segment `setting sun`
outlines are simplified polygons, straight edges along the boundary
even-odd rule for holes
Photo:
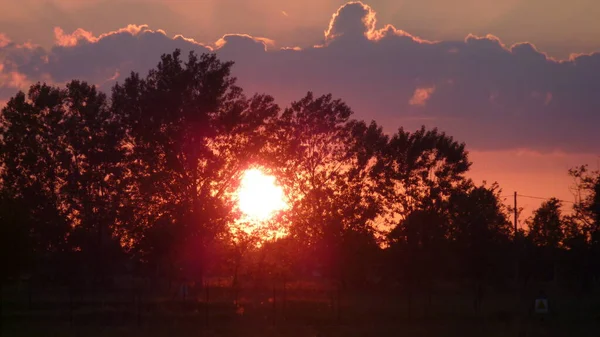
[[[282,188],[276,184],[274,176],[265,175],[260,169],[251,169],[244,172],[238,192],[239,207],[246,217],[259,221],[265,221],[272,217],[274,213],[285,208],[286,205]]]

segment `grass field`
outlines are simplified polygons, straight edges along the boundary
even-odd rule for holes
[[[487,295],[480,310],[474,310],[471,297],[464,293],[444,294],[436,293],[430,296],[412,296],[410,310],[408,298],[402,292],[392,293],[381,291],[341,292],[339,307],[337,292],[288,290],[285,295],[276,289],[274,297],[273,290],[247,290],[239,293],[237,306],[232,299],[230,291],[214,289],[210,294],[208,306],[201,297],[190,299],[185,303],[168,298],[148,295],[140,301],[126,294],[116,295],[67,297],[57,294],[37,293],[30,299],[22,293],[17,297],[4,294],[2,312],[2,336],[125,336],[129,337],[146,336],[291,336],[491,336],[600,336],[600,303],[596,295],[573,296],[548,293],[552,312],[543,317],[531,313],[531,296],[497,293]]]

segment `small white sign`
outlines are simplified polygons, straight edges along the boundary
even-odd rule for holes
[[[545,298],[539,298],[535,300],[535,310],[536,314],[544,314],[548,313],[548,300]]]

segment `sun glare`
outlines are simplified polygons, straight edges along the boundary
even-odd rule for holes
[[[260,169],[250,169],[244,172],[238,192],[239,208],[248,218],[258,221],[265,221],[269,219],[278,211],[284,209],[286,205],[282,188],[276,184],[275,177],[266,175]]]

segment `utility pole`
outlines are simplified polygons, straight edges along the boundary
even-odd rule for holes
[[[515,239],[516,241],[518,230],[518,225],[517,219],[518,215],[517,208],[517,193],[515,190],[514,195],[514,223]]]
[[[514,195],[514,234],[515,256],[515,285],[518,284],[519,276],[519,255],[518,234],[518,220],[517,199],[517,193],[515,190]]]

